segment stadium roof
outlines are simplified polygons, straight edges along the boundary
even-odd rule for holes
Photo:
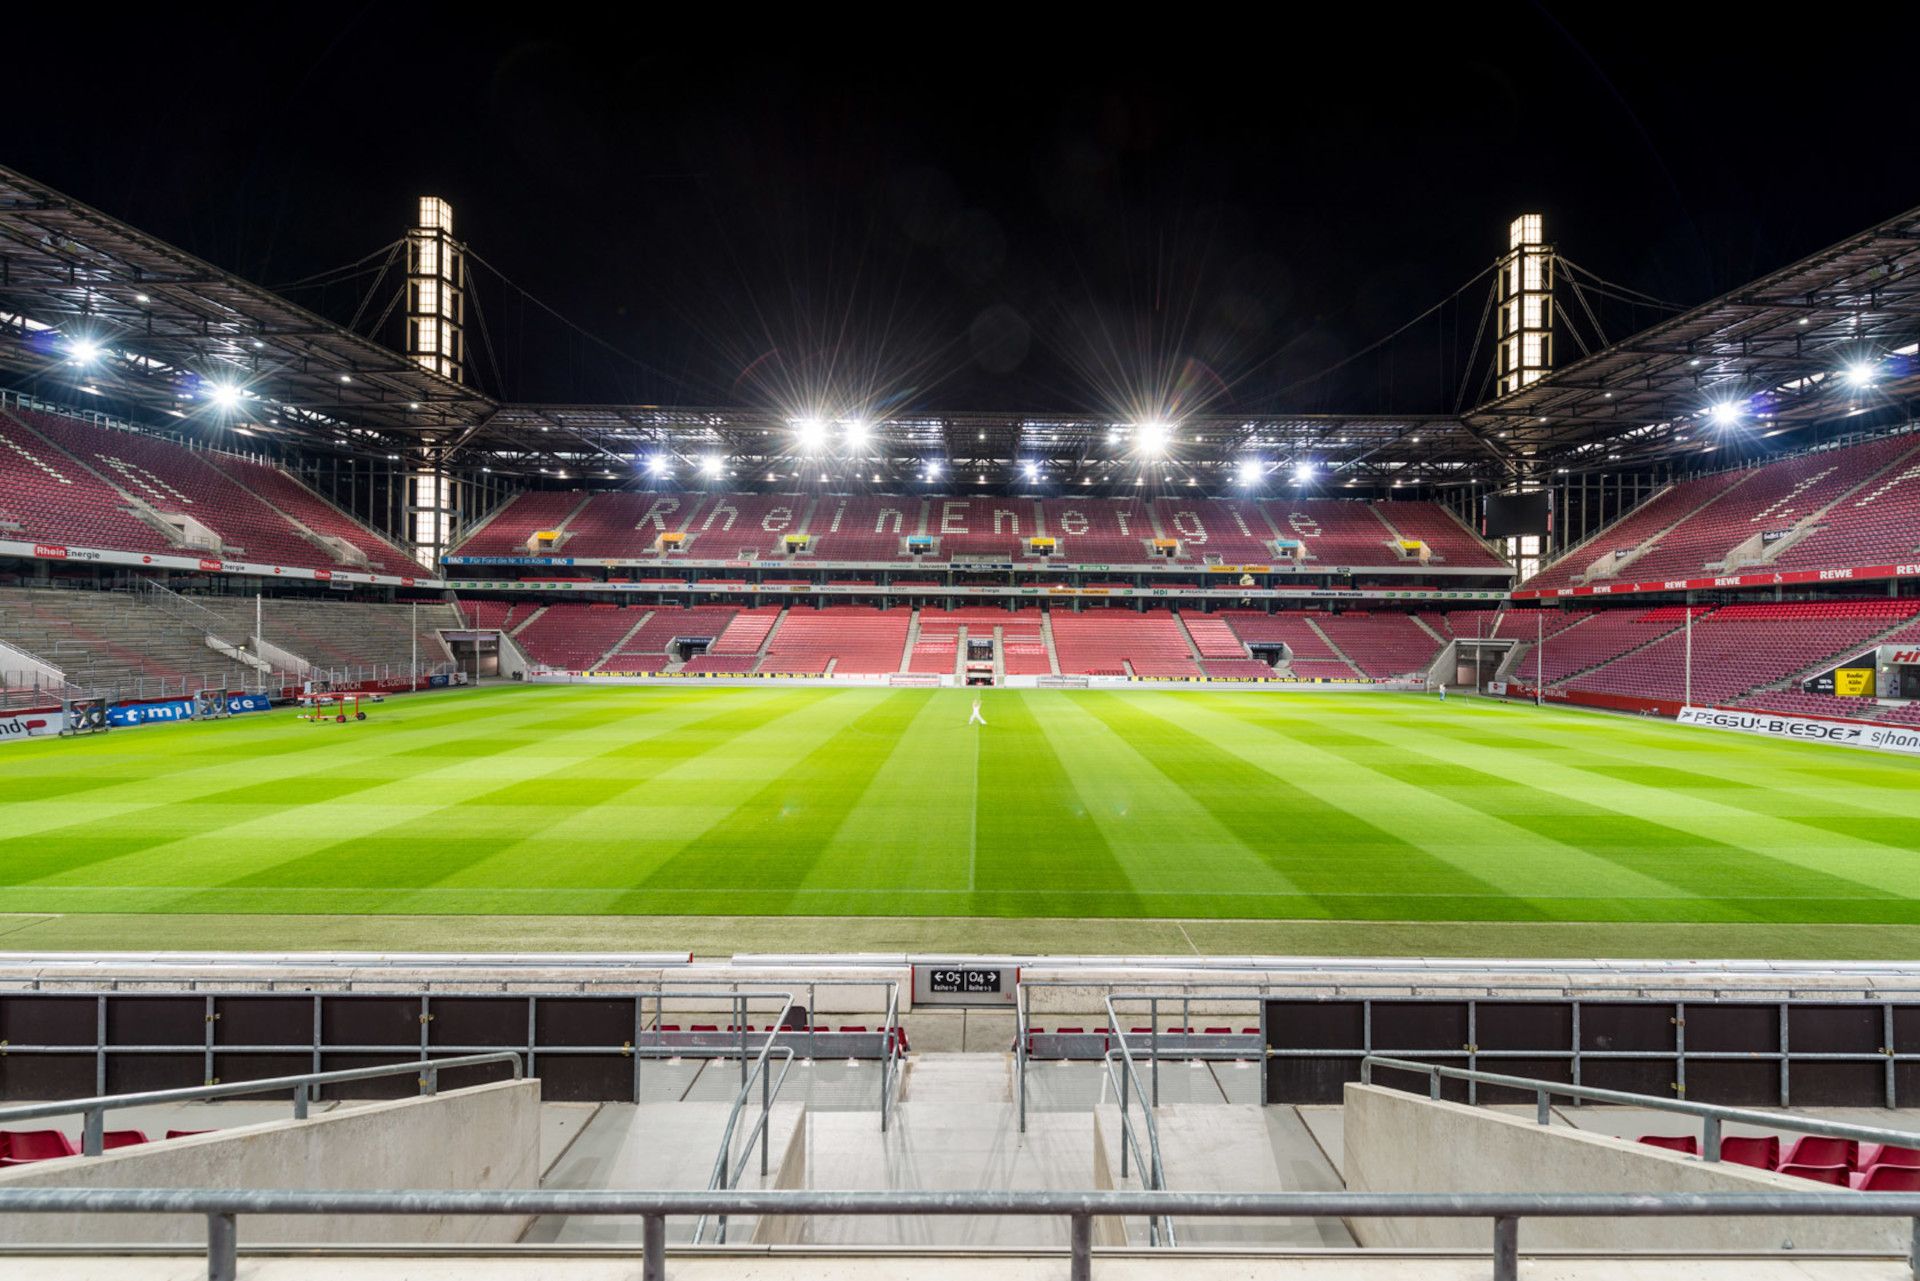
[[[450,460],[515,472],[625,479],[650,456],[677,459],[683,471],[715,455],[745,484],[806,475],[793,421],[771,410],[640,406],[503,404],[420,368],[390,349],[12,171],[0,169],[0,375],[69,404],[91,394],[136,412],[281,437],[297,445],[389,452],[432,443]],[[1514,478],[1672,459],[1870,415],[1904,414],[1920,389],[1919,208],[1556,370],[1534,384],[1460,415],[1205,415],[1181,417],[1164,459],[1169,478],[1215,487],[1230,483],[1247,457],[1272,470],[1311,462],[1318,471],[1368,486]],[[911,481],[936,457],[956,476],[976,469],[1001,482],[1030,460],[1053,482],[1120,481],[1143,462],[1123,423],[1096,416],[924,412],[860,422],[861,445],[847,448],[841,423],[826,454],[839,476]]]

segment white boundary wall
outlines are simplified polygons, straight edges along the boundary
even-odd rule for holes
[[[109,1151],[101,1156],[64,1158],[0,1170],[0,1187],[283,1189],[532,1189],[541,1181],[538,1080],[501,1082],[424,1097],[357,1106],[312,1117],[214,1131],[204,1135]],[[447,1216],[260,1216],[240,1216],[240,1240],[246,1244],[297,1242],[503,1243],[517,1240],[527,1226],[525,1217]],[[205,1242],[205,1220],[193,1215],[20,1215],[0,1217],[0,1239],[12,1243]]]
[[[1673,1193],[1732,1192],[1764,1193],[1832,1191],[1806,1180],[1725,1163],[1712,1163],[1627,1140],[1559,1126],[1538,1126],[1531,1116],[1512,1116],[1376,1086],[1349,1084],[1345,1087],[1343,1175],[1351,1192]],[[1592,1249],[1606,1251],[1868,1251],[1901,1255],[1911,1242],[1908,1220],[1775,1217],[1763,1218],[1524,1219],[1521,1228],[1522,1250]],[[1367,1247],[1487,1249],[1489,1226],[1483,1219],[1350,1219],[1356,1241]],[[1698,1132],[1698,1121],[1675,1114],[1662,1133]]]

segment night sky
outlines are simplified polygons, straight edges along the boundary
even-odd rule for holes
[[[1911,6],[1770,18],[1768,6],[1494,5],[1265,7],[1262,18],[1171,7],[1138,22],[1123,9],[816,11],[812,23],[766,27],[750,8],[717,9],[710,29],[674,26],[648,6],[634,23],[489,22],[477,10],[368,4],[287,15],[262,6],[131,25],[45,6],[11,18],[0,160],[229,269],[274,287],[356,260],[399,236],[420,193],[452,200],[459,234],[501,274],[474,269],[492,351],[470,316],[473,380],[512,399],[738,405],[880,413],[914,408],[1094,412],[1451,411],[1486,294],[1479,284],[1400,339],[1328,376],[1314,376],[1446,298],[1500,253],[1510,216],[1539,209],[1564,254],[1599,275],[1678,303],[1696,303],[1919,203],[1912,89],[1900,67],[1920,27]],[[374,280],[365,275],[289,295],[345,322]],[[446,26],[433,62],[415,64],[404,34]],[[1610,338],[1658,313],[1609,308]],[[531,299],[559,310],[620,355],[547,317]],[[368,307],[365,330],[398,286],[392,276]]]

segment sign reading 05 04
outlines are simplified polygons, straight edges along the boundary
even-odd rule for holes
[[[998,969],[982,968],[943,967],[931,969],[928,974],[930,992],[944,994],[992,994],[1001,992],[1002,972]]]

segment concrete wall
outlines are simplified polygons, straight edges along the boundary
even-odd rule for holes
[[[1602,1193],[1832,1191],[1804,1180],[1722,1163],[1712,1164],[1631,1141],[1557,1126],[1540,1127],[1533,1120],[1374,1086],[1350,1084],[1345,1087],[1344,1174],[1350,1191]],[[1755,1251],[1794,1250],[1856,1250],[1903,1254],[1909,1245],[1909,1226],[1905,1220],[1792,1218],[1522,1219],[1521,1251],[1554,1249]],[[1363,1246],[1491,1248],[1491,1223],[1480,1219],[1354,1219],[1348,1226]]]
[[[540,1181],[538,1080],[495,1083],[428,1097],[378,1103],[313,1117],[221,1130],[207,1135],[0,1170],[0,1188],[40,1186],[75,1187],[337,1189],[484,1189],[537,1188]],[[512,1242],[527,1226],[524,1218],[397,1216],[241,1216],[238,1229],[242,1243],[294,1242]],[[0,1241],[20,1243],[175,1242],[205,1241],[205,1220],[194,1216],[0,1215]]]

